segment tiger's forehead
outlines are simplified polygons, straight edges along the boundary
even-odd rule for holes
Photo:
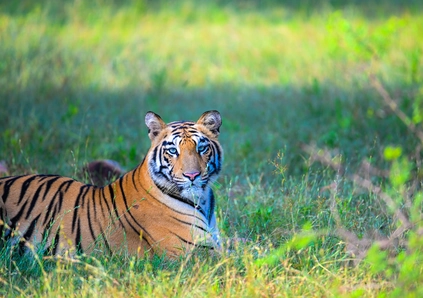
[[[198,141],[199,139],[203,139],[205,138],[205,134],[200,130],[196,127],[196,123],[188,121],[174,121],[176,122],[171,122],[167,124],[167,129],[169,130],[169,134],[165,138],[169,140],[170,139],[173,141],[183,141],[181,142],[187,141],[191,139]]]
[[[167,126],[175,129],[178,128],[191,127],[195,125],[195,123],[190,121],[185,121],[181,120],[183,121],[176,121],[168,123]]]

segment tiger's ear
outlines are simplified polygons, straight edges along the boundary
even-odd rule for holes
[[[197,122],[197,124],[200,124],[204,126],[208,129],[213,133],[215,137],[218,137],[219,133],[219,129],[222,123],[221,116],[219,112],[215,110],[211,110],[213,111],[208,111],[202,114],[201,116]]]
[[[145,123],[149,130],[148,129],[148,134],[151,141],[153,141],[166,126],[165,122],[161,119],[161,117],[153,112],[150,111],[146,114],[145,119]]]

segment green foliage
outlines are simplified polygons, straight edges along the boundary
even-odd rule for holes
[[[294,237],[278,248],[270,252],[269,254],[262,258],[260,258],[255,261],[255,265],[258,266],[268,265],[272,266],[279,262],[286,257],[287,253],[291,250],[299,251],[306,248],[314,243],[317,239],[317,235],[312,232],[312,227],[310,223],[305,224],[301,233],[294,235]]]
[[[384,149],[384,158],[389,161],[396,160],[401,156],[402,152],[402,148],[397,146],[393,147],[391,146],[389,146]]]
[[[373,245],[368,252],[367,258],[366,259],[368,263],[369,261],[370,267],[370,271],[374,274],[379,274],[385,272],[386,272],[389,263],[388,256],[387,252],[381,251],[377,245]]]
[[[410,178],[411,174],[411,168],[412,166],[410,162],[405,158],[401,158],[394,161],[393,160],[392,166],[390,172],[390,181],[392,185],[394,188],[399,187],[406,184]]]
[[[421,191],[413,191],[411,201],[409,196],[411,179],[419,179],[412,173],[412,164],[407,157],[401,156],[402,152],[402,147],[387,147],[384,151],[384,155],[386,159],[391,161],[389,183],[385,186],[385,190],[393,200],[391,204],[387,206],[390,213],[397,219],[399,210],[404,210],[401,216],[408,213],[408,222],[404,222],[404,218],[398,219],[397,228],[405,225],[409,225],[408,230],[404,236],[399,239],[403,244],[398,248],[401,250],[396,252],[395,256],[389,256],[388,252],[382,250],[377,244],[373,244],[367,255],[366,259],[371,273],[395,281],[398,288],[391,293],[394,297],[399,296],[403,296],[405,292],[410,297],[419,296],[423,293],[419,286],[423,280],[421,278],[423,259],[420,252],[423,247],[423,243],[421,235],[422,223],[422,205],[423,197]]]
[[[419,1],[291,1],[147,1],[115,0],[77,1],[25,1],[0,2],[0,161],[5,160],[12,175],[32,172],[53,173],[76,177],[86,161],[105,158],[117,160],[127,169],[133,168],[142,160],[150,145],[142,118],[149,109],[157,112],[167,121],[182,119],[195,120],[204,110],[217,109],[223,114],[223,123],[220,139],[225,151],[224,172],[216,187],[218,225],[229,242],[221,257],[210,257],[198,252],[182,260],[167,260],[159,256],[137,259],[123,255],[100,255],[43,259],[40,254],[19,256],[6,247],[0,249],[0,296],[112,296],[173,297],[223,296],[227,297],[284,296],[360,296],[419,295],[422,271],[420,226],[423,195],[412,183],[421,175],[419,141],[404,123],[385,106],[368,82],[367,74],[371,72],[385,84],[411,123],[419,129],[422,122],[423,43],[421,37],[422,19],[418,12],[423,8]],[[374,230],[386,236],[398,228],[390,210],[372,193],[368,193],[328,167],[311,163],[302,146],[310,143],[333,149],[346,167],[346,175],[360,170],[363,158],[386,174],[383,178],[368,172],[369,179],[391,196],[400,208],[408,208],[413,227],[403,238],[409,245],[393,257],[373,245],[365,259],[357,268],[347,267],[350,259],[344,243],[335,232],[337,225],[331,207],[335,201],[341,224],[361,237]]]
[[[398,33],[406,24],[406,20],[395,17],[392,17],[372,28],[370,28],[368,23],[361,20],[359,20],[353,25],[351,21],[344,17],[342,11],[336,11],[330,15],[327,27],[330,38],[335,38],[336,42],[331,40],[332,50],[334,54],[341,55],[353,61],[361,60],[363,61],[367,61],[377,56],[377,58],[382,59],[389,51],[396,39]],[[338,47],[340,43],[343,47]]]

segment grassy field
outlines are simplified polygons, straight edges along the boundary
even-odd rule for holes
[[[179,261],[96,255],[54,259],[11,255],[9,248],[0,249],[0,296],[87,297],[216,297],[307,296],[311,297],[418,296],[422,294],[423,268],[421,226],[422,195],[420,191],[422,143],[416,135],[423,119],[423,41],[422,37],[423,19],[421,1],[253,1],[118,1],[106,0],[84,1],[23,1],[0,2],[0,160],[6,161],[11,175],[26,173],[51,173],[77,177],[85,162],[101,158],[114,159],[128,169],[134,168],[143,158],[150,145],[143,119],[146,112],[152,110],[168,121],[184,119],[195,120],[206,110],[218,109],[223,117],[220,140],[225,152],[224,170],[216,186],[218,223],[225,238],[248,238],[220,257],[204,256],[201,252]],[[404,211],[413,223],[413,228],[399,238],[402,244],[389,254],[373,246],[366,257],[353,267],[355,256],[348,253],[346,240],[336,230],[340,225],[363,239],[376,231],[381,238],[389,236],[398,229],[397,211],[381,199],[377,191],[371,191],[350,177],[358,172],[394,200],[397,208]],[[340,158],[344,169],[336,171],[327,163],[312,162],[319,156],[304,150],[304,146],[312,144]],[[369,77],[374,77],[397,103],[394,109],[390,107]],[[363,159],[379,170],[363,172]]]

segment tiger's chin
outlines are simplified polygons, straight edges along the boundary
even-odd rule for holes
[[[181,193],[180,195],[185,198],[189,200],[194,202],[196,205],[201,203],[199,202],[202,201],[203,201],[206,194],[206,192],[204,188],[200,186],[193,185],[182,189]]]

